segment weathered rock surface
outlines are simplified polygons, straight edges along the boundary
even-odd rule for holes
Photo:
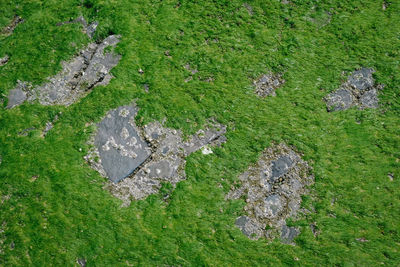
[[[9,56],[7,55],[3,56],[5,57],[0,58],[0,67],[3,66],[8,63],[9,59]]]
[[[98,25],[98,22],[96,21],[90,24],[89,25],[83,16],[79,16],[79,17],[71,21],[68,21],[57,23],[57,26],[61,26],[66,24],[75,23],[80,23],[83,27],[83,31],[92,39]]]
[[[277,74],[269,73],[267,74],[263,74],[261,77],[254,81],[255,91],[256,94],[261,97],[265,97],[270,95],[274,96],[276,95],[275,90],[284,84],[285,81],[281,78],[281,75]]]
[[[378,90],[381,90],[384,86],[375,84],[375,81],[372,75],[375,71],[371,68],[362,68],[353,72],[348,78],[346,82],[342,84],[340,88],[324,98],[327,104],[327,108],[329,112],[334,111],[346,110],[354,106],[357,106],[362,109],[367,108],[378,108]]]
[[[136,113],[136,108],[131,106],[124,106],[110,112],[98,126],[98,131],[94,141],[94,145],[88,156],[84,157],[92,167],[114,182],[108,183],[107,187],[113,195],[123,200],[124,205],[129,205],[131,200],[145,199],[148,195],[157,193],[163,182],[169,182],[174,186],[180,181],[185,179],[185,157],[207,145],[218,145],[225,140],[220,138],[226,131],[226,127],[211,121],[209,126],[190,137],[188,141],[184,141],[181,132],[173,129],[164,128],[159,122],[150,123],[142,128],[135,125],[134,120]],[[122,110],[128,116],[121,117]]]
[[[94,143],[99,152],[101,163],[108,178],[115,183],[116,183],[130,175],[136,169],[150,156],[151,152],[150,146],[143,139],[139,134],[139,131],[135,125],[134,118],[137,112],[136,108],[132,106],[124,106],[117,109],[110,111],[107,115],[97,126],[97,132]]]
[[[37,100],[43,105],[63,105],[67,106],[77,101],[88,93],[94,87],[98,85],[104,85],[108,84],[112,77],[110,73],[111,69],[118,64],[121,56],[110,52],[104,53],[105,48],[109,46],[115,47],[119,41],[119,36],[111,35],[98,44],[94,43],[90,44],[87,48],[81,51],[78,56],[74,58],[70,61],[63,64],[63,70],[58,74],[50,78],[48,83],[34,88],[30,90],[29,86],[25,83],[19,83],[16,88],[10,91],[9,102],[8,109],[20,104],[27,100],[31,102]],[[24,84],[24,89],[21,89],[21,84]]]
[[[13,33],[14,29],[16,28],[18,24],[22,23],[24,21],[20,16],[16,15],[15,15],[13,19],[10,23],[10,24],[3,28],[1,32],[1,34],[5,35],[9,35]]]
[[[9,109],[19,105],[26,101],[26,100],[31,89],[31,87],[29,83],[18,81],[16,87],[9,92],[7,107],[5,107]]]
[[[286,226],[286,220],[288,217],[295,219],[299,213],[302,195],[308,192],[306,187],[313,183],[314,179],[310,172],[310,168],[307,163],[300,158],[294,151],[284,144],[280,144],[266,149],[256,164],[239,176],[241,183],[240,187],[232,190],[227,194],[227,199],[235,199],[244,198],[247,204],[244,209],[246,214],[237,218],[235,223],[245,235],[252,239],[257,239],[264,237],[271,239],[278,237],[285,243],[292,243],[294,238],[300,233],[299,229]]]

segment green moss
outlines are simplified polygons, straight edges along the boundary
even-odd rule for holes
[[[36,1],[1,1],[0,27],[5,26],[15,13],[25,19],[9,37],[0,36],[0,55],[10,54],[10,61],[0,69],[0,93],[7,94],[19,80],[38,84],[61,70],[61,62],[70,58],[90,41],[77,24],[55,25],[61,21],[68,21],[82,14],[90,21],[100,21],[96,37],[103,38],[112,32],[123,36],[115,52],[122,55],[120,63],[112,71],[114,78],[109,85],[96,87],[84,98],[69,107],[47,107],[36,104],[26,104],[10,110],[0,109],[0,195],[0,225],[4,231],[5,241],[0,246],[0,265],[74,265],[77,258],[85,258],[89,265],[181,265],[330,266],[357,266],[398,265],[399,252],[400,164],[400,105],[398,87],[400,81],[399,62],[400,3],[394,1],[383,11],[381,1],[293,1],[285,5],[277,1],[249,1],[253,11],[251,16],[242,1],[107,1]],[[166,126],[183,130],[185,134],[195,133],[211,116],[228,126],[228,142],[211,155],[194,154],[189,157],[186,167],[187,180],[179,183],[165,203],[158,194],[125,208],[103,188],[105,180],[85,163],[83,150],[90,136],[85,124],[99,121],[109,109],[132,102],[135,98],[140,109],[137,122],[141,124],[167,117]],[[298,223],[304,226],[295,246],[248,240],[233,223],[244,207],[242,201],[227,201],[223,198],[237,178],[260,154],[270,142],[283,142],[295,146],[312,165],[316,179],[313,189],[317,198],[305,201],[317,210]],[[377,81],[386,85],[380,96],[380,108],[375,110],[350,110],[328,114],[322,98],[340,85],[343,71],[351,71],[361,66],[375,67]],[[269,70],[284,74],[285,84],[277,90],[277,96],[260,99],[253,94],[252,79]],[[17,132],[30,127],[40,129],[59,110],[62,115],[45,139],[37,135],[19,136]],[[188,72],[183,67],[188,63],[199,70],[190,82],[184,82]],[[322,232],[316,239],[307,225],[314,221]],[[151,88],[146,94],[141,85],[147,83]],[[203,82],[205,77],[214,77],[213,82]],[[393,182],[387,177],[388,173],[394,173]],[[358,242],[357,238],[364,238],[370,242]],[[171,57],[164,55],[167,49]]]

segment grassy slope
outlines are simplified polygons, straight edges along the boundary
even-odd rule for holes
[[[241,1],[182,1],[178,9],[176,1],[85,1],[85,5],[80,6],[81,1],[3,1],[0,5],[0,26],[6,25],[15,12],[25,18],[26,22],[18,26],[13,35],[5,38],[0,36],[0,55],[10,54],[10,62],[0,69],[0,93],[6,93],[20,80],[38,83],[61,69],[60,62],[70,57],[89,41],[75,23],[56,28],[56,22],[68,20],[82,14],[90,20],[100,20],[100,25],[96,37],[100,39],[110,33],[122,34],[122,40],[117,50],[124,57],[113,71],[115,78],[107,87],[96,87],[92,93],[78,103],[67,108],[25,104],[11,110],[0,110],[0,151],[3,161],[0,167],[0,222],[5,230],[0,239],[5,239],[0,256],[0,265],[73,265],[77,257],[85,257],[89,264],[104,265],[132,264],[151,265],[327,265],[350,266],[399,265],[400,178],[399,97],[400,3],[394,0],[386,11],[382,11],[382,1],[333,1],[292,1],[292,5],[283,5],[276,1],[249,1],[255,15],[251,16]],[[154,195],[127,208],[119,208],[120,202],[101,189],[105,181],[82,160],[87,150],[85,143],[93,129],[84,125],[101,119],[107,110],[132,101],[136,99],[141,108],[138,122],[144,123],[166,117],[168,126],[183,129],[187,134],[195,131],[211,116],[228,125],[228,142],[208,157],[197,153],[189,157],[186,171],[189,179],[178,184],[167,205],[162,200],[162,195]],[[273,141],[284,141],[297,147],[314,168],[316,183],[314,187],[316,199],[306,198],[305,205],[313,204],[317,212],[293,224],[305,226],[295,246],[248,240],[234,225],[234,220],[242,211],[243,202],[225,202],[224,196],[239,174]],[[381,95],[381,108],[374,110],[352,110],[327,114],[322,97],[340,85],[343,70],[351,71],[360,66],[370,66],[377,69],[376,78],[387,86]],[[283,72],[287,82],[274,97],[259,100],[251,91],[251,80],[267,69]],[[44,139],[39,136],[46,123],[60,111],[64,112],[55,127]],[[189,83],[183,81],[191,74],[182,67],[188,62],[199,71]],[[316,239],[308,226],[310,222],[316,222],[321,233]],[[39,129],[26,136],[17,136],[18,131],[33,126]],[[324,27],[328,10],[333,14],[331,22]],[[150,92],[145,94],[143,83],[150,84]],[[388,172],[396,174],[393,182],[389,181]],[[213,83],[203,82],[206,77],[214,77]],[[370,241],[363,243],[355,240],[362,237]],[[138,74],[139,67],[145,71],[144,75]],[[163,55],[168,49],[172,58]]]

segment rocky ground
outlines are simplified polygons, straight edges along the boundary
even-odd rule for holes
[[[111,182],[106,186],[114,196],[122,200],[124,206],[129,205],[131,200],[145,199],[148,195],[157,193],[163,183],[168,182],[174,186],[186,178],[185,171],[185,157],[198,150],[203,148],[203,154],[213,153],[209,145],[219,145],[226,140],[223,135],[226,131],[226,127],[211,120],[207,128],[190,137],[185,142],[181,131],[165,128],[158,122],[148,124],[143,127],[138,127],[135,122],[137,107],[133,105],[129,106],[123,106],[108,112],[104,119],[97,126],[97,133],[91,142],[93,146],[89,154],[85,157],[89,164],[102,175],[109,178]]]
[[[359,70],[357,70],[351,73],[348,78],[347,81],[342,84],[341,87],[324,98],[327,103],[327,107],[328,111],[336,111],[345,110],[355,106],[359,107],[360,109],[371,108],[377,108],[379,100],[378,99],[378,94],[379,90],[382,90],[384,86],[380,84],[376,84],[372,74],[376,71],[371,68],[362,68]]]
[[[228,199],[237,199],[242,198],[246,203],[244,210],[245,215],[238,217],[235,223],[245,235],[252,239],[257,239],[264,237],[271,239],[277,236],[285,243],[293,243],[293,239],[301,232],[297,227],[288,227],[285,220],[289,218],[296,219],[300,212],[301,202],[301,196],[308,193],[308,188],[314,181],[310,166],[296,153],[290,148],[284,144],[272,146],[264,151],[258,161],[254,166],[250,166],[247,171],[239,176],[241,183],[239,188],[231,190],[227,196]]]

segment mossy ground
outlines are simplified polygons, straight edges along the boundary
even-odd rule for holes
[[[0,27],[7,25],[15,14],[25,19],[10,36],[0,36],[0,57],[7,53],[10,57],[8,64],[0,68],[0,93],[7,95],[19,79],[39,84],[61,69],[61,61],[69,58],[90,41],[77,23],[56,27],[57,22],[71,20],[82,14],[90,21],[100,21],[95,38],[100,39],[111,33],[123,36],[115,52],[122,54],[121,63],[111,71],[115,77],[108,86],[99,86],[79,102],[68,107],[26,104],[10,110],[0,109],[0,186],[1,200],[0,210],[1,244],[0,265],[40,266],[55,265],[75,265],[77,258],[85,258],[90,266],[148,265],[277,266],[353,266],[400,265],[400,247],[400,117],[399,85],[400,81],[400,1],[391,1],[386,9],[382,9],[383,1],[371,0],[324,1],[294,0],[288,5],[277,1],[248,1],[254,15],[239,0],[203,1],[113,1],[109,0],[71,1],[7,1],[0,2]],[[86,143],[93,130],[88,124],[98,121],[110,109],[134,101],[140,108],[138,124],[165,118],[167,126],[181,129],[187,134],[196,132],[210,116],[229,126],[225,145],[206,156],[198,152],[190,156],[186,168],[187,180],[180,182],[171,195],[167,205],[163,200],[163,194],[172,190],[167,184],[159,195],[153,195],[126,208],[120,208],[121,202],[102,189],[105,179],[87,165],[83,158],[88,149]],[[304,206],[315,206],[315,212],[292,224],[304,226],[296,246],[284,245],[279,242],[251,241],[234,226],[235,218],[242,213],[243,201],[225,201],[224,197],[238,177],[272,142],[285,142],[296,147],[313,168],[315,176],[314,198],[304,197]],[[349,72],[362,66],[375,67],[377,82],[387,85],[380,95],[380,108],[327,113],[323,97],[338,87],[345,77],[341,71]],[[277,96],[260,99],[253,93],[252,80],[268,70],[283,73],[286,84],[277,91]],[[41,130],[60,110],[63,114],[45,138],[40,137]],[[188,83],[183,81],[193,74],[183,67],[188,63],[198,71]],[[321,234],[315,238],[308,225],[315,221]],[[30,127],[36,127],[26,136],[19,136],[17,132]],[[144,84],[150,84],[149,93],[145,93]],[[393,173],[394,178],[391,182],[387,173]]]

